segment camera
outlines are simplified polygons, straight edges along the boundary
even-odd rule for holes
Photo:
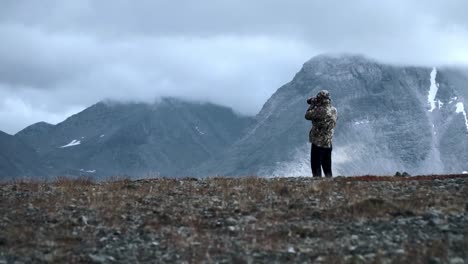
[[[316,104],[317,100],[317,98],[315,97],[311,97],[307,99],[307,103],[310,105],[312,105]]]

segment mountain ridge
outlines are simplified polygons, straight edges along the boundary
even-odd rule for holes
[[[213,104],[191,102],[173,98],[164,98],[152,104],[138,103],[99,102],[56,125],[41,122],[31,125],[13,136],[33,147],[52,174],[102,176],[125,175],[136,177],[167,176],[209,176],[220,175],[301,176],[310,175],[308,133],[311,124],[302,118],[307,107],[306,99],[322,89],[328,89],[332,96],[333,103],[338,110],[338,120],[335,136],[333,156],[335,175],[392,174],[396,171],[407,171],[412,174],[457,173],[468,170],[468,128],[464,128],[466,121],[465,100],[468,96],[468,72],[453,68],[436,68],[385,64],[361,55],[335,55],[323,54],[306,61],[290,82],[283,85],[266,101],[257,115],[253,117],[240,116],[231,109]]]
[[[171,98],[166,98],[152,104],[100,102],[67,119],[48,130],[36,129],[39,125],[29,127],[15,135],[35,148],[55,174],[100,176],[125,175],[136,177],[167,176],[175,176],[187,167],[206,158],[216,155],[225,146],[236,139],[246,125],[252,120],[248,117],[240,117],[230,109],[207,103],[203,104],[188,102]]]

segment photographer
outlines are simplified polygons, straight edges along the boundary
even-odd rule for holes
[[[322,168],[326,177],[332,177],[332,164],[331,160],[332,148],[332,141],[334,129],[336,125],[337,115],[337,109],[331,105],[331,99],[328,90],[323,90],[318,93],[316,97],[311,97],[306,101],[310,105],[305,115],[305,119],[312,121],[312,127],[309,133],[309,140],[312,144],[311,149],[311,163],[312,173],[314,177],[322,177]]]

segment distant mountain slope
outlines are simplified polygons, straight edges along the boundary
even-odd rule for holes
[[[197,174],[243,175],[252,174],[267,176],[309,175],[309,145],[307,141],[308,131],[311,125],[303,118],[307,107],[306,98],[315,95],[320,89],[328,89],[332,95],[333,103],[338,108],[338,124],[335,132],[334,151],[334,174],[348,175],[369,174],[391,174],[398,170],[413,173],[458,173],[468,170],[468,130],[462,109],[468,97],[468,79],[466,74],[456,69],[436,69],[420,67],[402,67],[382,64],[362,56],[348,55],[339,56],[322,55],[314,58],[304,64],[293,80],[282,87],[268,100],[256,118],[256,125],[226,153],[213,161],[209,161],[194,169]]]
[[[19,140],[10,135],[0,131],[0,179],[9,179],[21,177],[45,177],[47,174],[33,148],[28,146]]]
[[[93,175],[102,176],[125,175],[138,177],[155,176],[181,176],[186,175],[185,170],[198,164],[210,158],[217,156],[242,135],[244,129],[252,122],[251,118],[237,115],[231,109],[211,104],[192,103],[170,98],[166,98],[154,104],[133,103],[127,104],[101,102],[93,106],[55,126],[50,126],[43,123],[33,125],[16,134],[15,137],[26,142],[35,148],[48,167],[56,174],[71,175]]]

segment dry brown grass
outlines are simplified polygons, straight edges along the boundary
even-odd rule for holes
[[[124,178],[113,178],[101,183],[87,177],[72,179],[61,177],[48,182],[21,180],[1,184],[0,205],[1,221],[0,242],[3,235],[9,251],[21,250],[27,252],[47,240],[54,243],[47,246],[59,252],[71,253],[77,247],[96,247],[100,245],[98,232],[118,233],[123,237],[137,233],[145,236],[161,238],[160,244],[171,249],[176,248],[186,253],[188,259],[196,262],[225,253],[233,246],[235,241],[242,241],[244,247],[252,251],[285,252],[290,245],[296,245],[308,240],[317,239],[324,243],[336,241],[338,234],[335,226],[329,226],[328,222],[344,224],[362,220],[375,221],[423,214],[432,208],[452,215],[464,212],[468,198],[468,187],[464,185],[443,191],[433,188],[433,182],[425,177],[412,179],[389,177],[378,181],[375,177],[327,179],[291,179],[285,178],[267,179],[256,177],[232,178],[215,177],[203,180],[190,179],[149,179],[134,181]],[[440,243],[435,240],[422,247],[414,248],[408,243],[405,248],[406,254],[399,259],[404,263],[413,258],[423,262],[432,256],[446,260],[448,255],[447,243]],[[343,255],[327,252],[329,263],[339,263],[343,261]],[[377,255],[373,262],[378,263],[381,256]],[[38,231],[37,226],[43,226],[46,230]],[[88,260],[77,257],[76,262]],[[465,245],[468,249],[468,241],[465,236]],[[79,232],[79,238],[72,233]],[[0,251],[6,248],[0,244]]]

